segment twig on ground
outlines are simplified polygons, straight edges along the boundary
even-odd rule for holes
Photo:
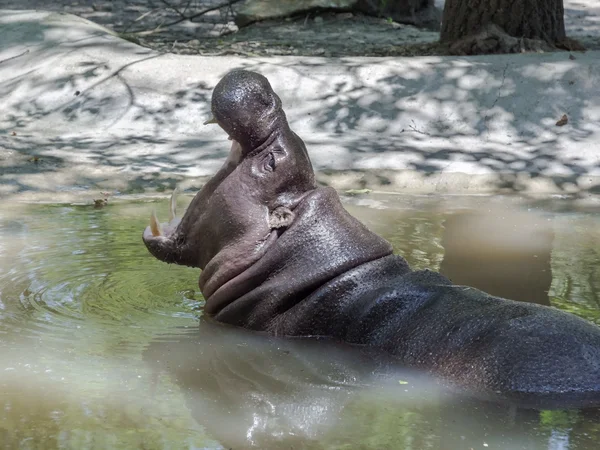
[[[154,9],[153,9],[144,13],[138,17],[132,22],[128,25],[127,25],[123,31],[123,33],[127,33],[130,27],[139,21],[143,20],[146,17],[151,14],[152,14],[162,8],[156,8]]]
[[[429,133],[423,131],[418,129],[415,124],[414,120],[411,120],[412,123],[409,126],[410,129],[415,132],[421,134],[425,135],[429,135]]]
[[[26,50],[20,54],[7,58],[3,60],[0,60],[0,64],[16,58],[17,58],[26,54],[29,53],[29,49]]]
[[[206,14],[213,11],[221,9],[221,8],[230,7],[234,4],[241,2],[243,0],[230,0],[225,3],[221,3],[221,4],[210,7],[188,16],[184,16],[181,18],[171,22],[164,24],[162,24],[153,31],[152,33],[159,31],[159,28],[164,28],[176,25],[187,20],[192,21],[196,18]],[[151,34],[146,31],[139,32],[140,33]],[[169,4],[163,0],[160,0],[167,4]]]
[[[183,13],[185,14],[190,6],[192,2],[192,0],[188,0],[188,1],[184,9],[183,8]]]
[[[181,18],[185,18],[185,11],[180,11],[177,7],[166,0],[160,0],[161,2],[167,6],[167,8],[171,9],[177,13]],[[189,3],[188,1],[188,5],[189,7]]]

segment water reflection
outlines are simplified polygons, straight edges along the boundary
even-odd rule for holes
[[[89,449],[136,448],[288,448],[341,449],[358,448],[455,449],[484,448],[595,449],[600,435],[600,417],[589,411],[528,411],[471,400],[451,393],[419,375],[398,369],[373,354],[324,341],[279,340],[203,321],[197,327],[203,301],[197,289],[197,270],[166,265],[151,258],[139,238],[152,208],[167,217],[167,202],[113,204],[103,209],[60,205],[0,205],[0,448]],[[600,214],[526,212],[508,205],[499,213],[484,205],[462,201],[458,207],[429,199],[370,198],[370,205],[350,204],[349,209],[375,231],[390,240],[415,268],[443,269],[455,282],[476,285],[499,295],[551,304],[600,323]]]
[[[565,215],[554,217],[554,224],[556,231],[556,238],[552,250],[552,267],[553,277],[550,292],[550,297],[552,305],[585,317],[600,325],[600,219],[597,215],[593,216]]]
[[[600,436],[597,424],[598,415],[591,412],[535,411],[465,398],[442,388],[432,379],[394,366],[391,362],[364,350],[352,349],[326,341],[280,339],[247,332],[202,320],[198,331],[163,338],[152,343],[144,353],[144,360],[159,374],[167,373],[178,384],[195,419],[204,426],[207,432],[226,447],[238,448],[285,449],[293,448],[322,449],[365,448],[396,449],[455,449],[486,448],[509,449],[548,449],[569,448],[569,442],[577,441],[577,448],[594,448],[594,440]]]
[[[491,211],[471,211],[452,214],[445,219],[442,243],[445,252],[440,271],[455,283],[475,287],[494,295],[510,299],[549,305],[548,292],[552,281],[551,254],[554,236],[553,224],[547,216],[504,209],[495,209]]]
[[[339,433],[340,420],[348,407],[362,403],[359,397],[368,395],[386,398],[392,395],[409,410],[411,406],[421,408],[430,403],[437,403],[442,396],[436,384],[417,374],[394,369],[390,362],[369,353],[324,340],[275,338],[201,320],[199,330],[182,335],[166,336],[150,345],[144,353],[144,360],[156,370],[156,374],[168,373],[185,394],[187,404],[198,423],[203,424],[209,433],[227,447],[238,448],[328,448],[336,440],[345,441],[345,432]]]

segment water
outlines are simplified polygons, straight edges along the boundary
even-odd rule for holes
[[[198,270],[159,263],[148,254],[140,238],[153,207],[165,219],[167,202],[112,203],[101,209],[85,206],[11,204],[0,207],[0,449],[218,449],[222,448],[311,449],[597,449],[600,436],[600,414],[596,411],[531,411],[478,402],[444,390],[421,374],[395,368],[369,352],[351,349],[325,341],[276,339],[216,324],[202,317],[202,298],[197,287]],[[385,238],[416,268],[440,269],[458,283],[467,283],[500,295],[557,306],[600,324],[600,213],[575,211],[569,204],[515,207],[512,201],[480,199],[442,199],[369,196],[347,199],[347,208]]]

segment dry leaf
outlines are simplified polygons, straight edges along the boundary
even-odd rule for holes
[[[563,126],[567,124],[568,122],[568,118],[566,114],[562,114],[564,115],[556,122],[556,126]]]
[[[14,130],[11,134],[12,136],[16,136],[17,134]]]
[[[93,199],[95,209],[96,208],[102,208],[102,207],[107,205],[108,203],[108,199],[104,198],[100,199]]]

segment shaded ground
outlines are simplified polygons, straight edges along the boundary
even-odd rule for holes
[[[108,27],[139,44],[164,52],[183,54],[263,56],[278,55],[331,56],[403,56],[440,54],[441,49],[434,45],[438,38],[438,33],[392,22],[384,18],[369,17],[347,13],[312,13],[282,20],[259,23],[238,30],[232,20],[239,3],[219,8],[190,20],[181,20],[184,16],[189,17],[205,10],[228,4],[227,0],[60,0],[50,2],[43,0],[0,0],[0,9],[40,9],[72,13]],[[600,6],[596,0],[565,0],[565,18],[568,35],[579,40],[587,49],[600,49]],[[443,9],[444,0],[437,0],[437,6]]]
[[[597,95],[600,78],[599,52],[572,55],[562,52],[542,54],[407,58],[237,57],[192,57],[154,52],[118,38],[104,29],[74,16],[50,13],[4,12],[0,16],[0,95],[3,113],[0,117],[0,194],[27,200],[47,194],[50,201],[79,192],[88,198],[91,190],[136,193],[151,189],[162,191],[179,186],[193,191],[222,164],[230,145],[218,128],[199,125],[208,117],[211,90],[225,72],[243,67],[265,73],[281,97],[293,129],[306,141],[320,182],[342,190],[367,188],[385,192],[448,193],[546,193],[583,195],[600,193],[600,100]],[[569,120],[562,126],[556,125],[564,114]]]

